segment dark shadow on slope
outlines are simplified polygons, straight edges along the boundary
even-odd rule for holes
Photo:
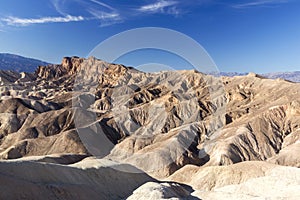
[[[194,192],[196,191],[190,186],[185,184],[169,181],[165,181],[167,182],[158,182],[160,183],[164,183],[175,184],[176,186],[177,187],[173,188],[177,190],[172,190],[175,192],[176,196],[172,195],[165,195],[164,198],[166,199],[179,197],[180,199],[189,200],[201,200],[200,198],[193,196],[192,195],[193,191]]]
[[[145,173],[131,173],[115,170],[110,166],[119,165],[119,164],[106,160],[89,163],[89,161],[82,163],[82,165],[75,167],[53,164],[48,164],[28,161],[10,162],[0,162],[0,182],[1,186],[0,199],[62,199],[66,200],[81,199],[85,200],[112,199],[123,199],[129,196],[136,189],[145,183],[150,181],[154,182],[157,181]],[[126,166],[128,167],[135,168],[132,166]]]

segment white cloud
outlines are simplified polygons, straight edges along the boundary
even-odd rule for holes
[[[81,21],[88,20],[81,16],[74,16],[68,15],[64,17],[51,17],[33,18],[27,18],[9,17],[1,19],[2,21],[7,23],[8,25],[21,26],[25,26],[33,24],[53,23],[57,23],[76,22]]]
[[[90,13],[97,19],[103,20],[114,19],[119,19],[120,17],[118,13],[108,13],[100,11],[94,10],[89,10]]]
[[[126,6],[121,9],[113,7],[112,5],[104,3],[102,0],[51,0],[53,7],[53,9],[61,15],[58,17],[53,17],[49,16],[37,18],[27,17],[29,18],[23,18],[12,16],[8,16],[4,18],[0,18],[0,25],[3,21],[3,25],[16,26],[26,26],[36,24],[72,22],[87,21],[91,20],[98,21],[101,27],[123,22],[127,19],[132,17],[136,17],[140,14],[144,14],[163,13],[171,15],[178,15],[182,13],[182,6],[180,9],[178,5],[185,5],[185,4],[176,0],[153,0],[154,3],[146,5],[140,7]],[[79,14],[76,9],[70,9],[72,6],[81,8]]]
[[[77,1],[71,0],[51,0],[54,7],[56,11],[62,15],[66,16],[67,15],[74,15],[74,11],[69,8],[70,5],[74,5],[79,6],[82,8],[81,12],[86,12],[84,15],[86,20],[97,20],[101,23],[100,24],[101,27],[110,25],[121,22],[123,20],[122,19],[117,9],[99,0],[75,0]]]
[[[115,10],[113,7],[109,6],[109,5],[97,0],[89,0],[92,2],[104,7],[110,9],[111,10]]]
[[[121,22],[122,20],[121,16],[117,13],[111,12],[113,13],[103,12],[103,11],[90,8],[90,9],[86,10],[94,17],[90,19],[100,20],[100,26],[102,27],[107,26]]]
[[[143,12],[149,12],[153,13],[158,12],[164,12],[164,9],[168,7],[174,6],[179,3],[176,1],[172,1],[160,0],[155,3],[142,6],[138,9],[138,11]]]
[[[66,1],[58,0],[52,0],[52,3],[56,11],[60,14],[66,16],[67,15],[63,10],[61,7],[62,7],[61,3],[62,4]]]
[[[247,8],[262,6],[269,5],[279,4],[283,3],[287,3],[289,1],[287,0],[259,0],[261,1],[256,0],[258,1],[253,1],[246,3],[239,4],[233,5],[233,7],[238,9]]]

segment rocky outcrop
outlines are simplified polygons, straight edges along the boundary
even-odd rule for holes
[[[64,57],[61,64],[59,65],[53,65],[43,66],[39,66],[35,72],[35,73],[39,78],[48,79],[58,78],[67,75],[73,75],[80,70],[80,66],[81,64],[84,60],[83,58],[75,57]]]

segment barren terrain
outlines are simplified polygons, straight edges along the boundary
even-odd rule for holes
[[[0,71],[0,199],[127,199],[300,199],[300,84],[281,79],[273,80],[251,73],[245,76],[225,77],[217,77],[196,71],[166,71],[154,73],[145,73],[132,68],[117,64],[111,64],[95,58],[86,59],[74,57],[65,57],[60,65],[39,66],[34,74],[9,71]]]

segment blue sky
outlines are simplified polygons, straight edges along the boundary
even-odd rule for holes
[[[98,44],[111,36],[130,29],[144,27],[160,27],[172,29],[185,34],[197,41],[206,49],[221,71],[254,72],[260,73],[276,71],[291,71],[300,70],[300,0],[238,0],[234,1],[216,0],[117,0],[21,0],[0,0],[0,52],[7,52],[40,59],[50,62],[59,63],[62,57],[75,55],[85,57]],[[147,50],[143,52],[132,53],[119,59],[123,64],[134,66],[149,62],[159,62],[163,64],[173,65],[179,69],[184,68],[185,62],[174,59],[169,54],[156,51]]]

